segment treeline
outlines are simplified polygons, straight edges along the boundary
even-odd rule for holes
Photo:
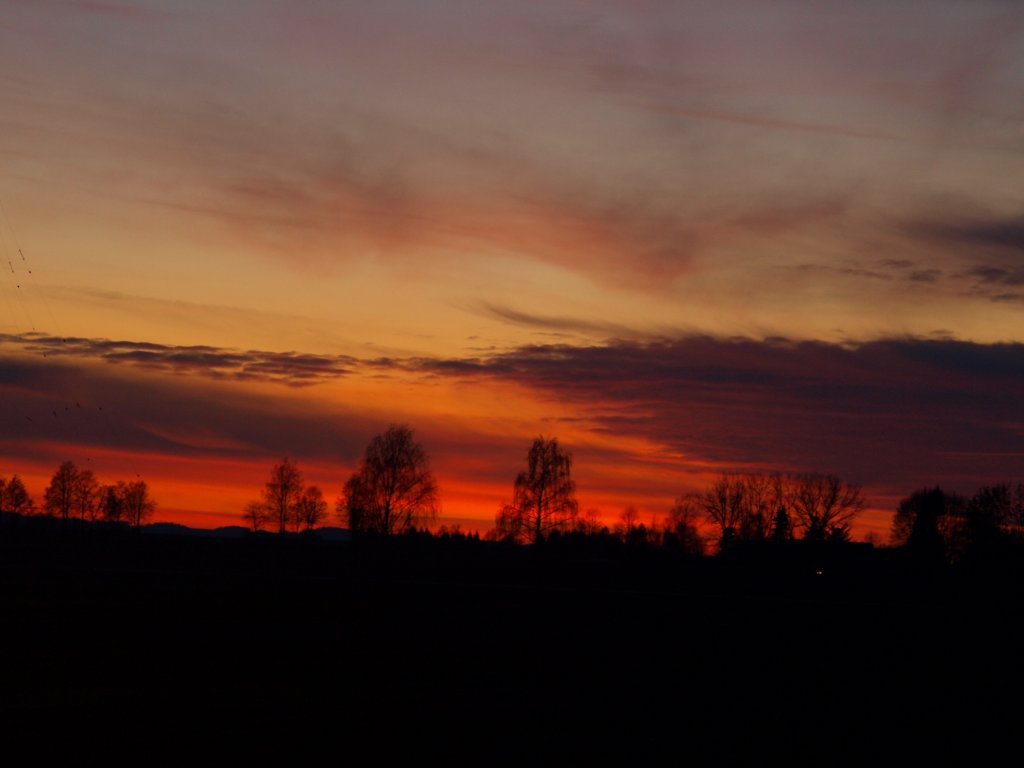
[[[937,486],[916,491],[901,501],[894,515],[890,539],[893,546],[903,547],[921,557],[951,564],[1004,553],[1008,550],[1024,547],[1024,483],[1012,484],[983,485],[970,497],[943,490]]]
[[[625,508],[614,526],[605,525],[598,510],[580,512],[572,471],[573,457],[556,439],[536,438],[527,452],[525,468],[514,477],[511,502],[500,505],[487,539],[535,544],[555,535],[613,536],[636,545],[673,548],[691,554],[703,554],[708,538],[724,549],[735,542],[773,540],[848,541],[853,520],[866,506],[859,488],[833,475],[792,475],[724,474],[702,492],[683,495],[660,521],[653,517],[646,524],[635,507]],[[424,530],[437,518],[438,488],[430,469],[427,453],[407,425],[393,425],[370,441],[356,471],[350,476],[335,506],[339,521],[355,533],[398,534]],[[242,517],[255,532],[270,524],[280,532],[310,530],[325,520],[328,507],[318,486],[305,486],[299,468],[287,458],[273,466],[260,500],[248,503]]]
[[[156,508],[156,502],[151,496],[147,483],[141,479],[130,481],[119,480],[109,484],[102,484],[92,470],[79,468],[72,461],[65,461],[56,469],[44,491],[42,503],[37,507],[17,473],[7,480],[0,476],[0,512],[27,516],[42,515],[63,520],[77,519],[83,522],[126,522],[135,527],[139,527],[151,518]]]
[[[848,543],[854,522],[867,505],[860,488],[832,474],[723,473],[703,490],[679,496],[667,514],[643,519],[636,507],[626,507],[611,526],[596,509],[580,512],[572,471],[573,457],[556,438],[536,437],[526,454],[525,468],[513,477],[511,501],[500,505],[486,540],[535,545],[555,537],[615,539],[639,548],[661,548],[693,555],[762,542]],[[439,492],[425,451],[408,425],[395,424],[369,442],[357,468],[347,480],[334,506],[338,521],[355,534],[415,534],[427,537],[439,511]],[[893,518],[890,544],[949,564],[1011,546],[1024,546],[1024,483],[983,486],[970,498],[935,487],[918,490],[902,500]],[[0,512],[24,515],[40,514],[64,520],[127,522],[137,527],[150,519],[156,506],[143,479],[101,484],[92,471],[65,460],[54,473],[37,508],[20,477],[0,478]],[[254,533],[268,527],[280,533],[312,531],[328,522],[329,506],[320,487],[306,483],[296,463],[286,458],[274,465],[258,499],[248,503],[241,516]],[[454,527],[442,526],[435,535],[448,538],[475,538]]]
[[[763,542],[841,543],[850,541],[853,524],[867,506],[861,488],[833,474],[722,473],[703,490],[679,496],[667,514],[643,519],[636,507],[625,507],[614,524],[608,525],[598,510],[580,511],[572,472],[573,457],[556,438],[536,437],[526,454],[525,468],[513,478],[511,502],[500,504],[493,525],[485,539],[533,545],[555,537],[613,538],[637,547],[669,549],[695,555]],[[408,425],[393,425],[370,441],[356,471],[351,475],[335,505],[338,521],[356,534],[417,534],[426,537],[439,509],[438,492],[426,452]],[[893,521],[892,546],[937,551],[949,562],[955,562],[971,549],[1024,538],[1024,484],[987,486],[969,499],[936,489],[917,491],[901,503]],[[306,486],[296,464],[286,459],[274,466],[259,501],[249,503],[243,516],[254,532],[270,524],[280,532],[310,530],[326,521],[328,506],[318,486]],[[442,527],[437,533],[443,537],[469,538],[457,528]]]
[[[849,541],[853,520],[864,510],[865,502],[859,487],[849,484],[833,474],[723,474],[703,492],[688,494],[677,500],[674,512],[677,516],[702,517],[715,534],[720,547],[724,548],[738,541],[790,540],[800,538],[812,541]]]

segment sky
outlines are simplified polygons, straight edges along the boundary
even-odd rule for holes
[[[985,483],[1024,481],[1024,5],[993,0],[625,2],[359,2],[0,0],[0,295],[0,476],[21,475],[37,501],[56,466],[66,458],[107,480],[145,478],[158,502],[156,518],[205,527],[235,524],[285,455],[333,502],[370,439],[393,423],[409,423],[429,455],[441,494],[441,523],[489,529],[536,436],[554,437],[571,452],[580,505],[612,520],[630,504],[646,522],[723,472],[829,472],[862,487],[868,506],[854,533],[885,535],[898,499],[927,484],[969,494]]]

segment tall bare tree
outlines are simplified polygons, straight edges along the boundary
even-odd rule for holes
[[[100,486],[92,470],[84,469],[77,472],[72,491],[72,502],[74,510],[82,521],[96,519]]]
[[[747,511],[746,504],[746,484],[741,476],[723,474],[712,483],[700,497],[700,505],[707,519],[719,531],[719,544],[725,547],[739,535]]]
[[[284,535],[289,524],[294,518],[295,505],[299,498],[303,487],[301,474],[296,464],[285,458],[279,463],[274,465],[271,471],[271,475],[264,488],[263,495],[269,518],[277,523],[279,533]]]
[[[0,477],[0,512],[4,512],[24,515],[30,513],[33,507],[32,500],[21,478],[16,473],[6,482]]]
[[[367,446],[359,467],[346,483],[338,509],[352,531],[388,534],[405,532],[436,518],[438,503],[437,488],[425,450],[415,439],[413,430],[406,424],[393,424],[383,433],[374,437]]]
[[[540,436],[534,440],[527,457],[527,469],[518,474],[514,482],[513,501],[499,510],[496,520],[497,535],[525,542],[538,542],[554,530],[565,531],[571,529],[579,512],[575,495],[576,486],[571,477],[572,455],[560,447],[556,438],[547,440]]]
[[[297,499],[295,507],[295,526],[297,530],[311,531],[326,519],[328,505],[323,496],[321,489],[315,485],[305,487]]]
[[[125,483],[122,487],[122,503],[126,519],[133,527],[138,528],[151,517],[156,507],[156,502],[150,495],[147,483],[142,479]]]
[[[739,538],[743,540],[763,540],[777,534],[781,538],[783,534],[778,525],[780,512],[784,515],[785,501],[785,480],[779,474],[745,474],[738,477],[743,487],[743,518],[739,528]]]
[[[74,506],[76,490],[79,474],[79,470],[72,461],[63,461],[51,478],[50,482],[44,492],[44,510],[51,516],[60,517],[64,522],[68,520]]]
[[[859,486],[851,485],[832,474],[806,474],[790,477],[787,497],[799,527],[803,530],[803,538],[810,540],[822,540],[828,538],[848,539],[850,527],[855,517],[864,509],[865,505]]]
[[[102,519],[109,522],[118,522],[125,518],[124,502],[126,485],[125,481],[119,481],[115,484],[105,485],[100,488],[96,506]]]

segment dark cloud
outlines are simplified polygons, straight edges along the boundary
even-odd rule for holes
[[[888,281],[894,279],[893,273],[876,269],[869,269],[858,266],[848,266],[844,267],[821,263],[805,263],[794,266],[797,270],[810,273],[826,273]]]
[[[978,211],[976,206],[965,200],[945,201],[928,214],[898,225],[900,232],[951,263],[946,269],[914,269],[905,276],[908,280],[921,283],[936,283],[941,281],[956,288],[959,292],[984,298],[997,302],[1018,302],[1020,292],[1013,289],[1024,285],[1024,216],[998,216]],[[886,262],[894,268],[911,270],[911,262]]]
[[[1005,293],[1001,293],[991,294],[990,297],[993,301],[1012,303],[1024,303],[1024,293],[1018,292],[1007,292]]]
[[[983,265],[968,270],[967,274],[978,279],[983,283],[988,284],[994,284],[1012,286],[1024,285],[1024,266],[1017,269],[1008,269],[995,266]]]
[[[5,405],[0,420],[0,455],[35,458],[29,454],[38,449],[41,457],[49,459],[55,445],[78,446],[73,450],[85,453],[90,446],[136,453],[184,456],[249,457],[281,455],[349,460],[358,454],[373,426],[356,413],[322,406],[314,411],[293,398],[255,393],[208,380],[141,376],[129,369],[85,364],[77,360],[48,360],[5,357],[0,366],[0,394]]]
[[[69,337],[65,338],[32,333],[18,335],[0,334],[0,343],[10,344],[43,357],[73,357],[98,359],[108,362],[203,376],[211,378],[274,382],[292,386],[304,386],[344,376],[357,362],[354,358],[254,350],[239,351],[201,345],[179,346],[143,342]]]
[[[958,245],[988,248],[1007,249],[1024,252],[1024,216],[1002,217],[965,217],[952,215],[947,218],[920,221],[909,226],[912,231],[932,239]]]
[[[994,218],[954,222],[947,225],[935,224],[932,230],[936,237],[962,241],[966,243],[999,248],[1008,248],[1018,251],[1024,251],[1024,215],[1011,218]]]
[[[927,269],[923,270],[915,270],[907,275],[906,279],[912,282],[927,283],[934,283],[943,275],[942,271],[938,269]]]
[[[658,462],[677,471],[719,467],[757,470],[830,471],[882,493],[897,495],[930,482],[967,492],[988,481],[1019,480],[1024,447],[1023,343],[981,344],[937,337],[900,338],[845,345],[777,338],[761,340],[699,336],[645,341],[618,341],[598,346],[534,345],[472,357],[381,359],[345,362],[362,376],[445,377],[482,389],[495,382],[530,388],[540,400],[556,403],[558,413],[611,440],[617,464]],[[380,426],[351,408],[246,390],[233,382],[250,376],[275,381],[277,360],[243,353],[228,366],[219,350],[71,339],[67,346],[84,351],[48,359],[8,355],[0,369],[0,390],[5,406],[0,417],[0,442],[8,456],[58,444],[102,445],[142,453],[181,455],[334,457],[349,462]],[[438,460],[453,476],[500,477],[507,467],[487,466],[486,456],[519,459],[516,445],[483,435],[460,435],[456,427],[426,420],[425,433],[440,442]],[[204,374],[192,377],[140,375],[132,366],[95,366],[111,353],[167,373],[183,368]],[[289,379],[306,363],[313,378],[320,377],[321,357],[291,353],[282,364]],[[662,447],[664,456],[633,455],[636,437]],[[211,381],[206,371],[228,369],[227,381]],[[61,344],[47,336],[32,338],[41,347]],[[405,417],[401,402],[395,402],[395,421]],[[537,429],[557,428],[557,422],[542,422]],[[444,453],[459,444],[458,456]]]
[[[1024,344],[987,345],[944,339],[893,339],[848,346],[823,343],[695,337],[647,344],[623,342],[596,347],[530,346],[463,365],[421,360],[413,365],[434,374],[501,377],[537,388],[543,396],[579,406],[595,428],[625,437],[642,435],[696,460],[753,468],[836,471],[858,481],[903,491],[933,481],[969,489],[980,482],[1017,476],[1024,451],[1024,403],[1018,393],[1024,377]]]

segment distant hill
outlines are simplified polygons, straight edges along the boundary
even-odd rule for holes
[[[236,539],[243,538],[254,535],[250,529],[246,527],[234,525],[220,527],[212,529],[195,528],[172,522],[157,522],[142,527],[141,531],[146,534],[161,535],[180,535]],[[341,542],[350,541],[352,535],[348,529],[333,527],[314,528],[313,535],[316,539],[323,541]],[[275,532],[261,531],[255,535],[262,537],[279,535]],[[286,537],[296,537],[306,535],[299,533],[286,533]]]
[[[126,531],[130,530],[129,524],[123,521],[111,522],[106,521],[90,522],[74,518],[63,521],[56,518],[39,515],[25,515],[0,511],[0,527],[7,525],[19,526],[26,525],[44,530],[60,526],[65,530],[82,531],[94,529]],[[223,526],[212,529],[191,527],[180,523],[160,521],[142,526],[139,530],[145,535],[166,536],[185,536],[226,539],[241,539],[254,535],[248,527],[235,525]],[[316,540],[334,542],[346,542],[351,540],[351,534],[348,529],[336,527],[315,528],[312,534]],[[277,532],[259,531],[256,535],[261,538],[278,536]],[[284,535],[289,538],[308,535],[290,532]]]

